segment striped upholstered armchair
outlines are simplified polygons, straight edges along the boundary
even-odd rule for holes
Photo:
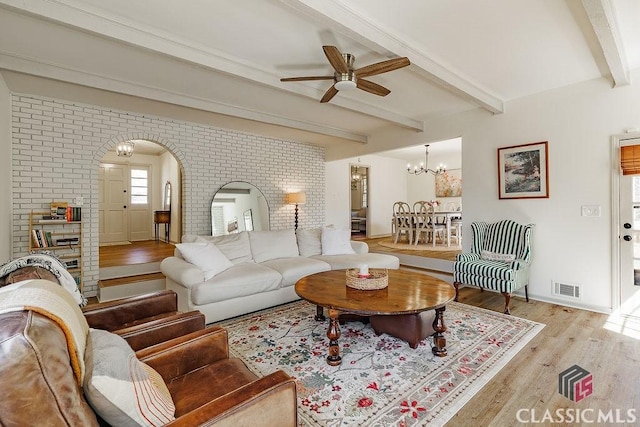
[[[531,257],[531,235],[533,224],[522,225],[510,220],[502,220],[492,224],[484,222],[473,222],[471,226],[473,235],[471,252],[458,254],[454,263],[454,286],[456,290],[455,301],[458,301],[458,291],[460,285],[468,285],[500,292],[505,296],[505,313],[509,315],[509,303],[512,292],[524,287],[526,300],[529,301],[527,286],[529,282],[529,272]]]

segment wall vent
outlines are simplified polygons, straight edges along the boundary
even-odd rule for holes
[[[577,284],[564,283],[560,282],[552,281],[553,287],[552,294],[561,297],[582,300],[582,292],[581,285]]]

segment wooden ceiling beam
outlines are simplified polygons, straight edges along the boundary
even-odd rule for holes
[[[614,86],[623,86],[631,84],[630,72],[622,42],[622,38],[618,24],[616,19],[613,5],[611,0],[582,0],[583,6],[588,16],[596,36],[599,42],[612,77]]]

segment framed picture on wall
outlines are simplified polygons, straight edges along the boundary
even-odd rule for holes
[[[435,175],[435,183],[436,197],[462,197],[462,173],[461,169],[451,169],[442,174]]]
[[[498,165],[499,199],[540,198],[549,198],[548,163],[548,141],[498,148]]]

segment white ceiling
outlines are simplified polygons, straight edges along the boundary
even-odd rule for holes
[[[629,84],[629,70],[640,67],[640,3],[636,0],[315,0],[240,0],[226,1],[194,0],[187,2],[164,0],[0,0],[0,71],[12,91],[54,93],[44,88],[63,82],[193,108],[223,118],[234,128],[251,132],[257,129],[270,135],[322,145],[329,150],[339,144],[362,144],[377,132],[398,129],[420,133],[426,120],[477,108],[501,115],[513,99],[604,76],[613,86]],[[332,81],[281,83],[280,77],[333,74],[321,46],[330,44],[356,56],[356,68],[393,57],[408,56],[412,66],[368,78],[392,91],[386,98],[359,91],[341,92],[327,105],[318,102]],[[58,86],[63,98],[67,86]]]

